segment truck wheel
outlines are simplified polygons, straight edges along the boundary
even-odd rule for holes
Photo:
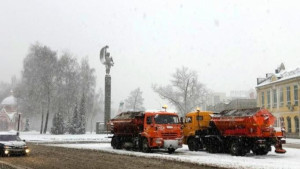
[[[117,141],[116,137],[112,137],[111,142],[111,146],[114,148],[112,149],[116,149],[117,145]]]
[[[211,145],[207,145],[206,150],[210,153],[220,153],[221,151],[221,149],[219,145],[209,144]]]
[[[171,154],[175,152],[175,149],[173,148],[169,148],[168,151],[169,154]]]
[[[114,136],[111,141],[111,145],[113,148],[114,149],[121,149],[122,147],[121,146],[121,142],[119,138],[120,137],[116,137]]]
[[[238,143],[237,142],[233,142],[230,147],[230,151],[231,155],[238,156],[244,156],[246,155],[246,151],[244,151],[242,146]]]
[[[268,154],[270,147],[262,147],[260,148],[254,149],[252,150],[255,155],[264,155]]]
[[[192,137],[192,139],[191,137],[188,141],[188,147],[190,151],[198,151],[200,146],[196,139]]]
[[[142,147],[142,151],[146,153],[149,153],[151,150],[148,143],[148,139],[146,138],[143,139]]]

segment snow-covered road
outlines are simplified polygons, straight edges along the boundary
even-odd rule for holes
[[[127,155],[138,156],[142,156],[147,158],[151,158],[166,159],[187,162],[195,163],[199,164],[220,167],[233,168],[258,169],[256,168],[269,169],[279,168],[288,169],[300,169],[300,149],[290,148],[285,148],[288,152],[285,154],[276,154],[273,149],[268,155],[260,156],[256,156],[252,154],[248,154],[244,157],[240,157],[232,156],[228,154],[211,154],[204,151],[194,152],[189,151],[187,146],[176,150],[174,154],[171,155],[164,151],[155,151],[152,153],[144,153],[132,151],[120,150],[116,150],[112,149],[109,142],[110,140],[107,135],[85,134],[87,135],[40,135],[37,133],[21,133],[21,138],[31,142],[48,143],[56,143],[54,144],[48,144],[46,145],[53,146],[82,149],[89,149],[121,154]],[[287,139],[287,143],[300,144],[300,139]],[[99,143],[87,143],[79,144],[83,141],[96,141]],[[62,142],[65,144],[56,144]],[[74,143],[78,142],[78,144]]]

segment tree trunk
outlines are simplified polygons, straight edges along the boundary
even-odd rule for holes
[[[91,135],[93,131],[93,116],[91,119],[91,123],[90,121],[91,125]]]
[[[46,134],[47,130],[48,120],[49,114],[49,110],[47,110],[47,112],[45,122],[44,132],[42,133]]]
[[[49,115],[49,113],[50,109],[49,111],[50,107],[50,93],[48,90],[48,104],[46,117],[45,121],[44,134],[46,134],[47,130],[48,121]]]
[[[41,119],[42,117],[41,122],[40,134],[44,133],[43,132],[43,120],[44,116],[43,105],[42,108],[42,115]]]

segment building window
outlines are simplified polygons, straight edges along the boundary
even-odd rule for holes
[[[276,108],[277,106],[277,90],[275,89],[273,89],[273,108]]]
[[[294,87],[294,105],[297,106],[298,106],[298,87],[296,84]]]
[[[287,88],[286,86],[286,93],[287,101],[287,105],[290,105],[291,103],[290,89],[289,85]]]
[[[264,107],[264,92],[262,92],[261,95],[261,100],[262,98],[261,103],[261,107]]]
[[[296,116],[294,117],[295,127],[295,132],[298,133],[299,131],[299,120],[298,116]]]
[[[280,127],[281,127],[285,128],[285,124],[284,117],[280,117]]]
[[[270,108],[270,91],[267,91],[267,107]]]
[[[287,123],[288,133],[291,133],[291,118],[289,117],[287,117]]]
[[[284,103],[283,100],[283,88],[280,88],[280,107],[282,107]]]

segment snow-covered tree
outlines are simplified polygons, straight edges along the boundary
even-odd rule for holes
[[[92,132],[94,128],[95,124],[95,121],[100,120],[99,116],[102,115],[103,117],[104,113],[104,95],[102,90],[101,87],[95,95],[94,100],[92,112],[92,115],[90,119],[89,118],[90,126],[90,131]]]
[[[72,55],[68,53],[64,53],[60,58],[58,62],[57,74],[56,77],[56,91],[55,95],[56,97],[54,105],[55,104],[61,104],[64,114],[63,114],[66,119],[69,119],[72,115],[74,108],[75,103],[76,103],[79,98],[80,85],[79,70],[79,65],[76,59],[72,57]]]
[[[26,118],[25,127],[24,131],[30,131],[30,123],[28,118]]]
[[[52,123],[51,133],[54,134],[64,134],[65,132],[65,125],[63,115],[62,111],[61,113],[62,108],[60,106],[58,110],[55,114],[53,118]]]
[[[69,133],[72,134],[76,134],[78,133],[79,123],[79,117],[78,106],[76,102],[74,110],[73,115],[69,129]]]
[[[89,122],[90,122],[94,115],[94,109],[93,111],[95,105],[94,104],[96,90],[95,89],[96,83],[95,70],[89,66],[87,57],[81,61],[80,70],[80,91],[79,89],[80,95],[79,100],[82,95],[83,92],[85,96],[84,101],[85,99],[85,105],[86,113],[85,117],[88,123]]]
[[[37,117],[41,119],[40,129],[41,133],[46,133],[48,125],[48,120],[52,112],[55,111],[59,104],[61,105],[61,110],[63,117],[71,122],[76,103],[81,99],[83,93],[85,93],[85,110],[86,118],[89,122],[93,120],[96,108],[94,110],[96,78],[94,69],[90,67],[87,59],[83,59],[80,64],[70,53],[63,53],[59,58],[49,47],[36,43],[30,47],[29,53],[24,60],[23,64],[22,81],[17,87],[18,91],[18,98],[20,98],[19,106],[21,111],[28,117],[33,118],[33,122],[38,121]],[[39,127],[35,123],[35,128]],[[4,93],[8,93],[6,89]],[[74,123],[70,123],[70,126]],[[77,109],[79,109],[78,105]]]
[[[78,134],[85,134],[86,130],[86,106],[85,95],[83,94],[80,102],[79,113],[78,120],[79,118]]]
[[[142,96],[142,90],[141,92],[140,88],[138,88],[130,92],[130,94],[126,100],[125,101],[125,106],[127,110],[138,111],[142,111],[146,109],[143,106],[144,98]]]
[[[171,84],[172,85],[162,86],[153,85],[153,90],[163,99],[165,99],[175,106],[178,112],[182,116],[198,107],[202,106],[204,105],[207,93],[207,90],[203,84],[199,82],[198,77],[198,75],[196,71],[190,70],[186,67],[181,67],[183,68],[178,68],[174,74],[172,74]]]
[[[24,60],[23,64],[22,85],[23,93],[22,97],[24,101],[23,107],[25,108],[25,113],[30,113],[33,115],[40,114],[42,105],[44,107],[42,108],[46,109],[46,115],[45,124],[43,132],[46,133],[48,125],[48,120],[52,105],[53,92],[55,89],[54,83],[56,74],[57,60],[56,52],[51,50],[49,47],[37,43],[31,46],[29,53]]]
[[[9,83],[1,82],[0,83],[0,100],[2,100],[7,97],[9,96],[10,92],[11,88],[12,89],[10,84]]]

